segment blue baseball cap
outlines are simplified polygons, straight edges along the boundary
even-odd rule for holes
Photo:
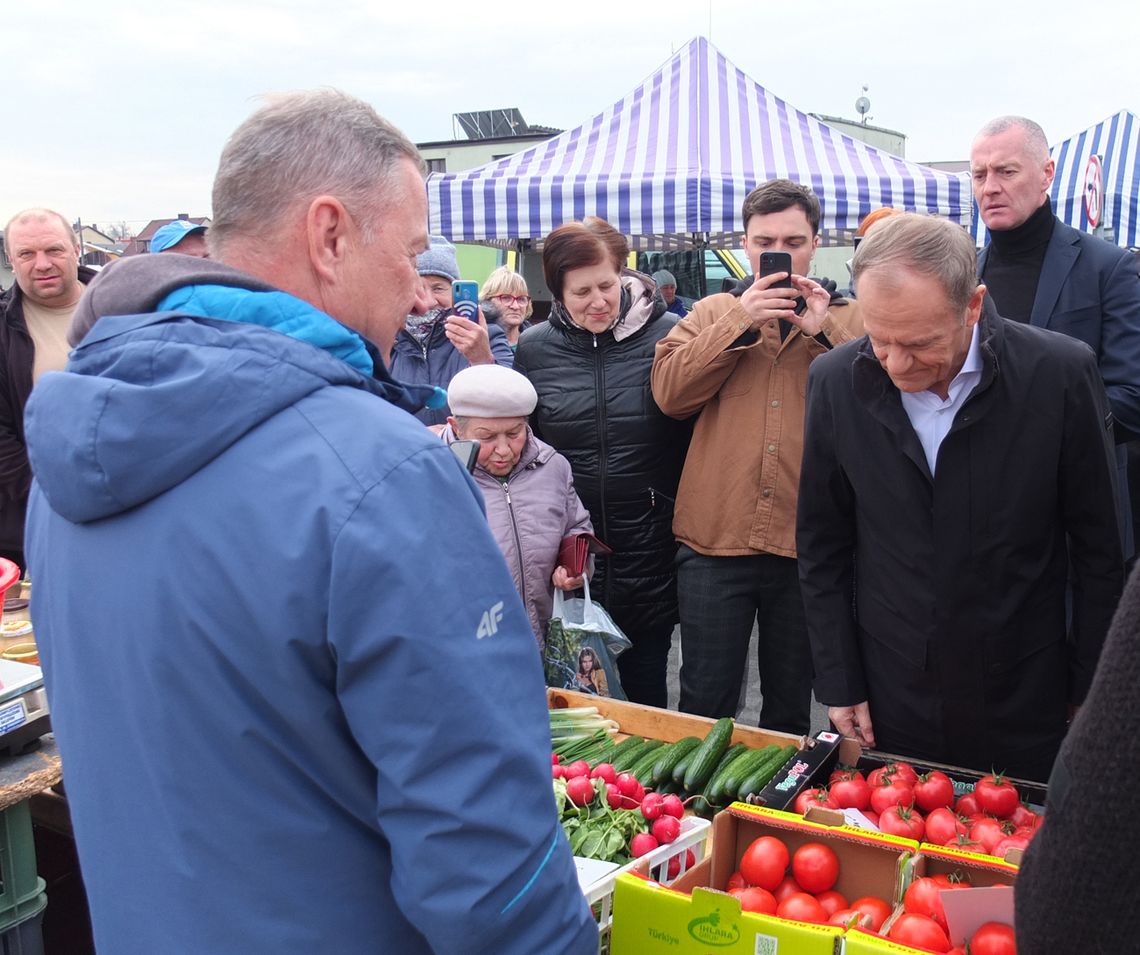
[[[174,247],[188,235],[195,232],[207,232],[207,226],[194,223],[188,220],[176,219],[159,228],[152,237],[149,250],[152,253],[159,253]]]

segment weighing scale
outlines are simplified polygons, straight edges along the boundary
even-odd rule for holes
[[[49,713],[42,672],[39,666],[0,658],[0,755],[14,756],[23,752],[51,730]]]

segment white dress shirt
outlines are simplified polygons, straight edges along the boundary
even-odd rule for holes
[[[914,393],[900,392],[902,404],[923,447],[931,474],[935,473],[938,452],[941,444],[951,428],[958,410],[981,379],[982,365],[979,343],[979,325],[975,324],[972,331],[971,342],[962,368],[949,385],[946,401],[930,390]]]

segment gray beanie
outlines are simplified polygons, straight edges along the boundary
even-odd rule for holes
[[[436,275],[446,277],[453,281],[460,281],[460,275],[454,246],[443,237],[433,235],[429,236],[430,248],[417,257],[417,271],[421,276],[430,275]]]
[[[653,273],[652,278],[658,287],[668,286],[670,285],[675,287],[677,283],[671,272],[663,269]]]

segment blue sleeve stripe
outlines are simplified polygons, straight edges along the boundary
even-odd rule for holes
[[[500,915],[506,914],[531,888],[552,856],[557,845],[560,832],[556,832],[548,850],[545,856],[539,866],[524,886],[508,904],[501,910]]]

